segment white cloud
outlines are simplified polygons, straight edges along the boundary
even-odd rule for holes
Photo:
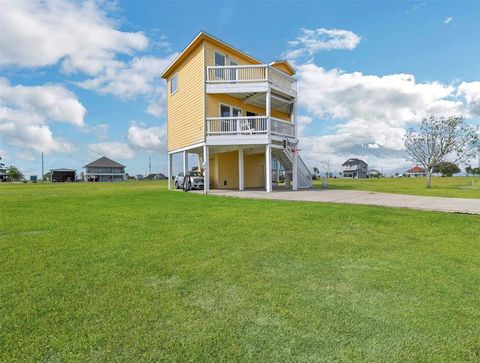
[[[152,57],[144,57],[134,58],[128,62],[121,62],[115,67],[108,69],[97,77],[76,83],[82,88],[92,90],[100,94],[111,94],[118,97],[123,100],[131,100],[140,95],[146,96],[149,103],[147,112],[155,116],[159,116],[164,113],[165,95],[165,87],[161,75],[164,70],[178,53],[174,53],[164,58]]]
[[[321,51],[326,50],[326,51],[335,49],[350,50],[354,49],[358,45],[362,37],[348,30],[338,29],[330,29],[320,28],[312,30],[302,28],[301,31],[302,34],[294,40],[288,42],[288,50],[282,55],[288,59],[293,59],[305,56],[311,56]]]
[[[473,111],[477,108],[477,84],[462,84],[457,92],[456,87],[435,82],[418,83],[413,75],[405,74],[396,74],[381,76],[363,74],[359,72],[347,73],[337,69],[327,70],[314,64],[297,65],[298,76],[299,104],[318,120],[338,120],[338,124],[332,128],[332,134],[319,136],[305,136],[301,140],[302,155],[313,164],[330,159],[332,163],[339,163],[350,157],[363,157],[374,167],[394,168],[405,163],[403,156],[403,138],[406,127],[428,115],[449,116],[465,113],[465,105],[455,97],[461,91]]]
[[[458,95],[464,97],[466,102],[466,107],[471,117],[480,117],[480,81],[474,81],[472,82],[463,82],[459,85],[458,90]]]
[[[80,128],[85,127],[84,120],[86,110],[74,94],[62,86],[51,84],[36,86],[24,86],[20,85],[12,86],[6,78],[0,78],[0,135],[3,141],[8,144],[47,153],[56,152],[71,152],[75,149],[72,144],[66,140],[54,137],[52,132],[47,123],[53,121],[71,124]]]
[[[133,124],[128,130],[127,134],[127,138],[134,149],[138,150],[142,150],[150,152],[164,152],[166,149],[166,127],[165,125],[149,127],[139,124]]]
[[[104,2],[88,1],[80,3],[57,0],[35,1],[11,1],[3,1],[2,11],[0,13],[0,48],[3,54],[0,58],[0,65],[4,66],[25,67],[39,67],[53,65],[61,62],[63,69],[68,72],[80,71],[92,75],[98,74],[108,68],[114,68],[118,62],[115,60],[116,54],[133,54],[134,51],[143,50],[148,46],[148,39],[140,32],[124,32],[117,30],[118,22],[107,15],[106,8],[109,4]]]
[[[135,152],[128,144],[116,141],[110,142],[103,142],[91,144],[88,145],[88,149],[91,154],[97,157],[106,156],[113,159],[133,159],[135,155]]]
[[[448,17],[444,20],[444,24],[448,24],[452,22],[454,18],[452,17]]]
[[[61,122],[69,123],[76,126],[83,126],[86,109],[78,100],[74,94],[61,85],[50,84],[39,86],[24,86],[20,85],[12,86],[6,78],[0,78],[0,105],[7,105],[31,113],[37,117],[41,115],[49,119]]]
[[[298,115],[296,118],[297,135],[300,137],[303,136],[305,128],[308,124],[311,124],[312,120],[312,118],[308,116],[302,115]]]

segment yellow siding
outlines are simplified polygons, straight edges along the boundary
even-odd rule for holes
[[[168,149],[169,151],[187,146],[204,141],[205,98],[204,95],[204,61],[203,42],[175,69],[169,78],[167,84],[167,115]],[[178,89],[172,96],[170,93],[170,84],[171,78],[178,73]]]
[[[215,189],[234,189],[239,187],[238,181],[239,177],[238,168],[238,151],[234,151],[222,153],[214,154],[209,158],[210,168],[209,170],[210,174],[210,185]]]
[[[244,154],[244,179],[245,187],[248,188],[265,187],[265,153],[259,154]]]
[[[241,100],[226,94],[207,94],[207,117],[220,117],[220,104],[225,104],[236,107],[242,109],[242,115],[245,116],[247,111],[255,113],[261,116],[266,114],[265,109],[252,105],[242,102]],[[290,116],[286,113],[275,110],[272,110],[272,116],[283,120],[290,121]]]
[[[204,42],[205,46],[205,66],[214,66],[214,51],[218,51],[240,65],[253,64],[261,64],[258,62],[253,62],[241,54],[231,49],[217,45],[213,44],[207,40]]]
[[[239,185],[238,181],[239,177],[238,166],[238,151],[233,151],[231,152],[219,153],[210,155],[209,164],[209,176],[211,189],[238,189]],[[244,182],[246,188],[250,188],[265,187],[265,153],[260,153],[258,154],[244,154]]]

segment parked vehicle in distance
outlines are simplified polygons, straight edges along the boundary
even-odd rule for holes
[[[190,179],[191,184],[191,189],[203,189],[204,187],[204,178],[200,172],[196,171],[189,171],[188,170],[187,175]],[[183,187],[185,176],[183,172],[181,172],[175,177],[175,181],[174,184],[176,189],[179,189]]]

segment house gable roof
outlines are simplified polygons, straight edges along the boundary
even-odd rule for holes
[[[424,173],[425,171],[425,169],[417,165],[418,166],[415,166],[408,170],[407,173]]]
[[[355,158],[351,158],[349,159],[341,165],[344,166],[346,166],[350,164],[362,163],[366,165],[367,165],[367,163],[360,159]]]
[[[84,166],[87,167],[125,167],[125,166],[104,156],[102,156],[102,157]]]
[[[227,48],[233,52],[239,54],[243,57],[249,59],[253,63],[258,64],[262,63],[262,62],[248,54],[221,40],[211,35],[204,31],[201,31],[187,46],[172,62],[165,70],[161,76],[162,78],[167,79],[173,72],[181,62],[185,60],[188,56],[197,46],[201,44],[203,40],[207,40],[214,44],[222,46]]]
[[[59,168],[57,169],[50,169],[51,172],[76,172],[76,170],[75,169]]]
[[[269,65],[276,68],[285,73],[291,76],[295,75],[296,71],[294,67],[286,60],[276,60],[272,62]]]

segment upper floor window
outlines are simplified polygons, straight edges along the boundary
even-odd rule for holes
[[[171,78],[170,85],[170,93],[173,94],[178,90],[178,73]]]

